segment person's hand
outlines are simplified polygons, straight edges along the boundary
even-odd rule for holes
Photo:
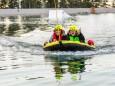
[[[48,44],[47,40],[44,44],[44,46]]]
[[[61,36],[65,36],[67,34],[63,33],[62,32]]]
[[[78,31],[78,36],[81,32],[81,27]]]
[[[81,27],[79,30],[79,33],[81,33]]]
[[[53,39],[53,42],[58,41],[55,39]]]

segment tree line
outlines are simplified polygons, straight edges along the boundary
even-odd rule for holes
[[[55,7],[54,0],[0,0],[0,8],[16,8],[14,9],[19,8],[54,8]],[[106,4],[106,2],[109,0],[55,0],[56,2],[56,7],[59,8],[89,8],[95,6],[93,7],[98,7],[100,4],[103,8]]]

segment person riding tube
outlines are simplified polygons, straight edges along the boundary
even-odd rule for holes
[[[49,42],[60,41],[62,40],[66,40],[66,37],[65,32],[62,27],[61,25],[57,25],[54,27],[53,34],[50,38]],[[45,46],[48,42],[45,42],[44,44]]]
[[[66,37],[65,32],[62,27],[61,25],[57,25],[54,27],[54,31],[52,32],[54,32],[50,39],[50,43],[51,42],[57,41],[66,40]]]
[[[67,36],[67,40],[75,41],[84,42],[85,42],[85,38],[77,26],[71,25],[73,26],[70,26]]]

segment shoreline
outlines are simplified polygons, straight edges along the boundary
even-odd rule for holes
[[[48,15],[49,14],[49,10],[55,10],[55,8],[41,8],[39,9],[0,9],[0,16],[4,16],[2,15],[7,16],[11,16],[14,15],[12,16],[19,15]],[[84,13],[89,14],[94,13],[92,14],[99,13],[115,13],[115,8],[57,8],[57,10],[64,10],[66,13],[71,14],[86,14]]]

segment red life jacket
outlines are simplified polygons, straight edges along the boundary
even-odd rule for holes
[[[62,40],[62,36],[60,35],[61,36],[57,36],[54,32],[52,39],[52,41],[57,40],[58,41]]]
[[[54,33],[52,38],[52,42],[53,41],[57,40],[58,41],[62,40],[62,36],[60,36],[62,35],[58,36]],[[61,30],[61,34],[64,33],[66,32],[63,30]],[[54,29],[54,31],[55,31],[55,30]]]

